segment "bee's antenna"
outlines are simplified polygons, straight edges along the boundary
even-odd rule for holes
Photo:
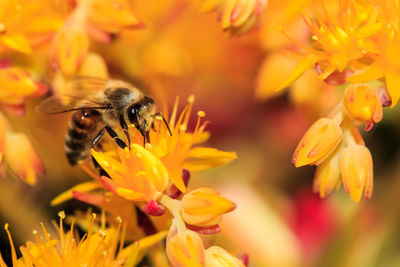
[[[171,137],[172,135],[172,133],[170,129],[169,125],[166,120],[162,113],[160,112],[156,115],[160,115],[162,117],[163,121],[167,128],[170,135]]]

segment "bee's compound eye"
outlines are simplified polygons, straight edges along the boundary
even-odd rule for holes
[[[130,122],[130,123],[135,124],[137,123],[137,109],[136,105],[133,105],[129,107],[127,111],[128,118]]]

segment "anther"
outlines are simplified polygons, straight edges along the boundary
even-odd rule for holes
[[[185,124],[181,124],[179,127],[180,130],[182,131],[186,131],[187,130],[187,126]]]
[[[59,213],[58,211],[58,215],[61,219],[65,219],[65,212],[64,211],[60,211]]]

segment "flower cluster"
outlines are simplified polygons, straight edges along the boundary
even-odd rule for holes
[[[314,190],[324,197],[338,187],[342,179],[346,190],[352,197],[358,203],[364,191],[367,198],[371,198],[373,183],[372,159],[370,152],[365,146],[359,131],[355,126],[365,123],[365,131],[369,130],[382,119],[382,106],[395,106],[399,98],[398,90],[400,73],[400,65],[396,63],[398,51],[398,11],[400,7],[398,2],[390,2],[378,0],[372,1],[341,1],[334,3],[327,1],[322,1],[320,5],[321,12],[317,8],[303,9],[303,19],[311,34],[311,47],[302,44],[292,39],[303,51],[291,53],[296,55],[299,61],[290,74],[286,71],[288,66],[282,68],[285,72],[279,76],[284,77],[283,81],[268,87],[267,94],[271,94],[274,89],[278,91],[291,85],[304,74],[313,67],[320,80],[331,86],[346,86],[343,99],[327,118],[320,119],[313,124],[301,140],[293,156],[293,161],[296,167],[307,165],[318,165],[314,182]],[[277,62],[282,62],[282,58],[278,57]],[[289,61],[289,65],[294,65],[293,61]],[[271,74],[267,69],[266,73]]]
[[[134,127],[130,126],[130,145],[123,148],[115,145],[110,150],[100,151],[92,150],[91,154],[102,170],[103,176],[99,177],[93,173],[94,182],[88,182],[78,185],[64,193],[55,199],[52,204],[58,204],[73,197],[82,201],[99,206],[108,213],[107,222],[117,215],[128,222],[127,237],[134,238],[141,235],[153,234],[161,230],[169,228],[166,251],[170,263],[175,266],[220,266],[211,262],[240,262],[220,247],[215,247],[205,250],[203,243],[198,233],[207,234],[217,233],[220,229],[218,225],[222,215],[235,209],[235,204],[222,196],[216,190],[205,187],[192,190],[188,192],[187,187],[190,176],[190,172],[213,168],[228,163],[236,158],[236,154],[205,147],[193,147],[193,145],[206,140],[209,135],[205,130],[206,123],[200,121],[206,114],[199,110],[193,133],[188,131],[194,98],[190,96],[187,105],[178,116],[178,101],[175,102],[171,115],[167,116],[168,125],[160,115],[155,117],[154,126],[150,131],[149,136],[150,142],[143,145],[143,137]]]
[[[13,267],[22,266],[28,267],[39,266],[105,266],[133,266],[139,262],[143,256],[143,253],[151,246],[159,242],[165,237],[166,233],[159,233],[134,242],[128,245],[124,244],[125,225],[119,217],[114,225],[106,228],[94,222],[97,214],[93,213],[88,223],[87,235],[80,239],[76,237],[76,233],[74,230],[74,223],[72,223],[69,231],[65,233],[63,229],[64,212],[59,212],[60,220],[58,228],[58,237],[54,238],[50,235],[45,226],[41,224],[44,236],[40,236],[37,230],[33,230],[33,234],[35,238],[35,242],[27,242],[26,246],[21,246],[20,250],[22,257],[17,259],[15,248],[13,243],[8,224],[5,225],[11,247]],[[5,267],[7,266],[0,254],[0,266]]]
[[[372,1],[341,1],[335,6],[327,8],[323,0],[321,4],[322,12],[315,11],[313,15],[306,12],[303,13],[304,20],[312,35],[312,46],[308,47],[298,43],[304,50],[303,57],[292,72],[276,89],[280,90],[288,86],[298,78],[308,69],[315,66],[320,78],[328,83],[336,85],[348,82],[353,83],[363,83],[385,78],[385,84],[392,99],[392,106],[396,105],[399,98],[398,87],[398,71],[399,65],[396,61],[398,50],[398,17],[399,3],[379,0]]]
[[[339,187],[342,180],[344,185],[345,190],[350,194],[354,201],[359,202],[364,190],[367,199],[371,198],[373,187],[373,173],[372,158],[369,151],[366,147],[360,133],[355,125],[362,123],[366,123],[366,130],[370,129],[375,122],[379,122],[382,117],[382,104],[374,89],[367,85],[349,85],[345,90],[343,102],[326,118],[322,118],[316,121],[309,129],[300,141],[294,153],[292,160],[296,167],[307,165],[317,165],[317,168],[314,181],[314,191],[319,192],[320,196],[324,197]]]

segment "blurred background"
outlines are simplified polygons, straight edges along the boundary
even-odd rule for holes
[[[111,77],[121,78],[139,85],[159,102],[166,103],[170,108],[178,95],[183,106],[188,96],[194,94],[196,98],[194,110],[204,110],[210,123],[207,128],[212,136],[206,145],[237,153],[239,158],[227,166],[212,170],[193,174],[189,187],[210,186],[218,189],[222,194],[237,203],[237,209],[223,218],[220,233],[212,237],[214,243],[223,245],[227,250],[240,254],[248,253],[251,266],[400,266],[400,178],[400,139],[399,108],[384,110],[384,120],[368,132],[362,133],[374,159],[374,193],[371,200],[362,200],[358,205],[345,193],[343,188],[323,199],[312,192],[314,167],[295,168],[291,162],[292,153],[303,134],[315,120],[327,114],[340,100],[342,89],[319,84],[313,71],[301,84],[274,96],[268,89],[271,77],[264,77],[265,68],[274,68],[268,60],[275,56],[280,49],[292,45],[278,30],[277,26],[287,21],[287,30],[306,40],[310,38],[297,20],[283,20],[284,1],[270,0],[263,19],[252,30],[241,36],[230,36],[222,30],[215,13],[201,14],[198,9],[202,1],[166,0],[156,4],[151,1],[132,1],[134,11],[145,24],[145,28],[122,31],[107,45],[92,41],[90,51],[103,56]],[[32,229],[37,229],[42,221],[47,223],[57,218],[58,211],[63,210],[71,214],[77,209],[85,210],[87,206],[74,199],[54,208],[48,204],[57,195],[76,184],[91,179],[78,167],[69,167],[64,154],[64,140],[70,114],[44,115],[36,112],[35,108],[45,97],[27,100],[26,116],[20,117],[7,116],[14,129],[27,134],[44,163],[46,174],[39,177],[37,184],[32,187],[9,174],[0,180],[0,224],[9,223],[17,246],[33,238]],[[51,86],[53,74],[47,66],[49,43],[34,49],[35,57],[30,57],[13,54],[14,60],[37,72],[40,81]],[[1,252],[6,261],[11,260],[8,240],[4,231],[0,231]]]

